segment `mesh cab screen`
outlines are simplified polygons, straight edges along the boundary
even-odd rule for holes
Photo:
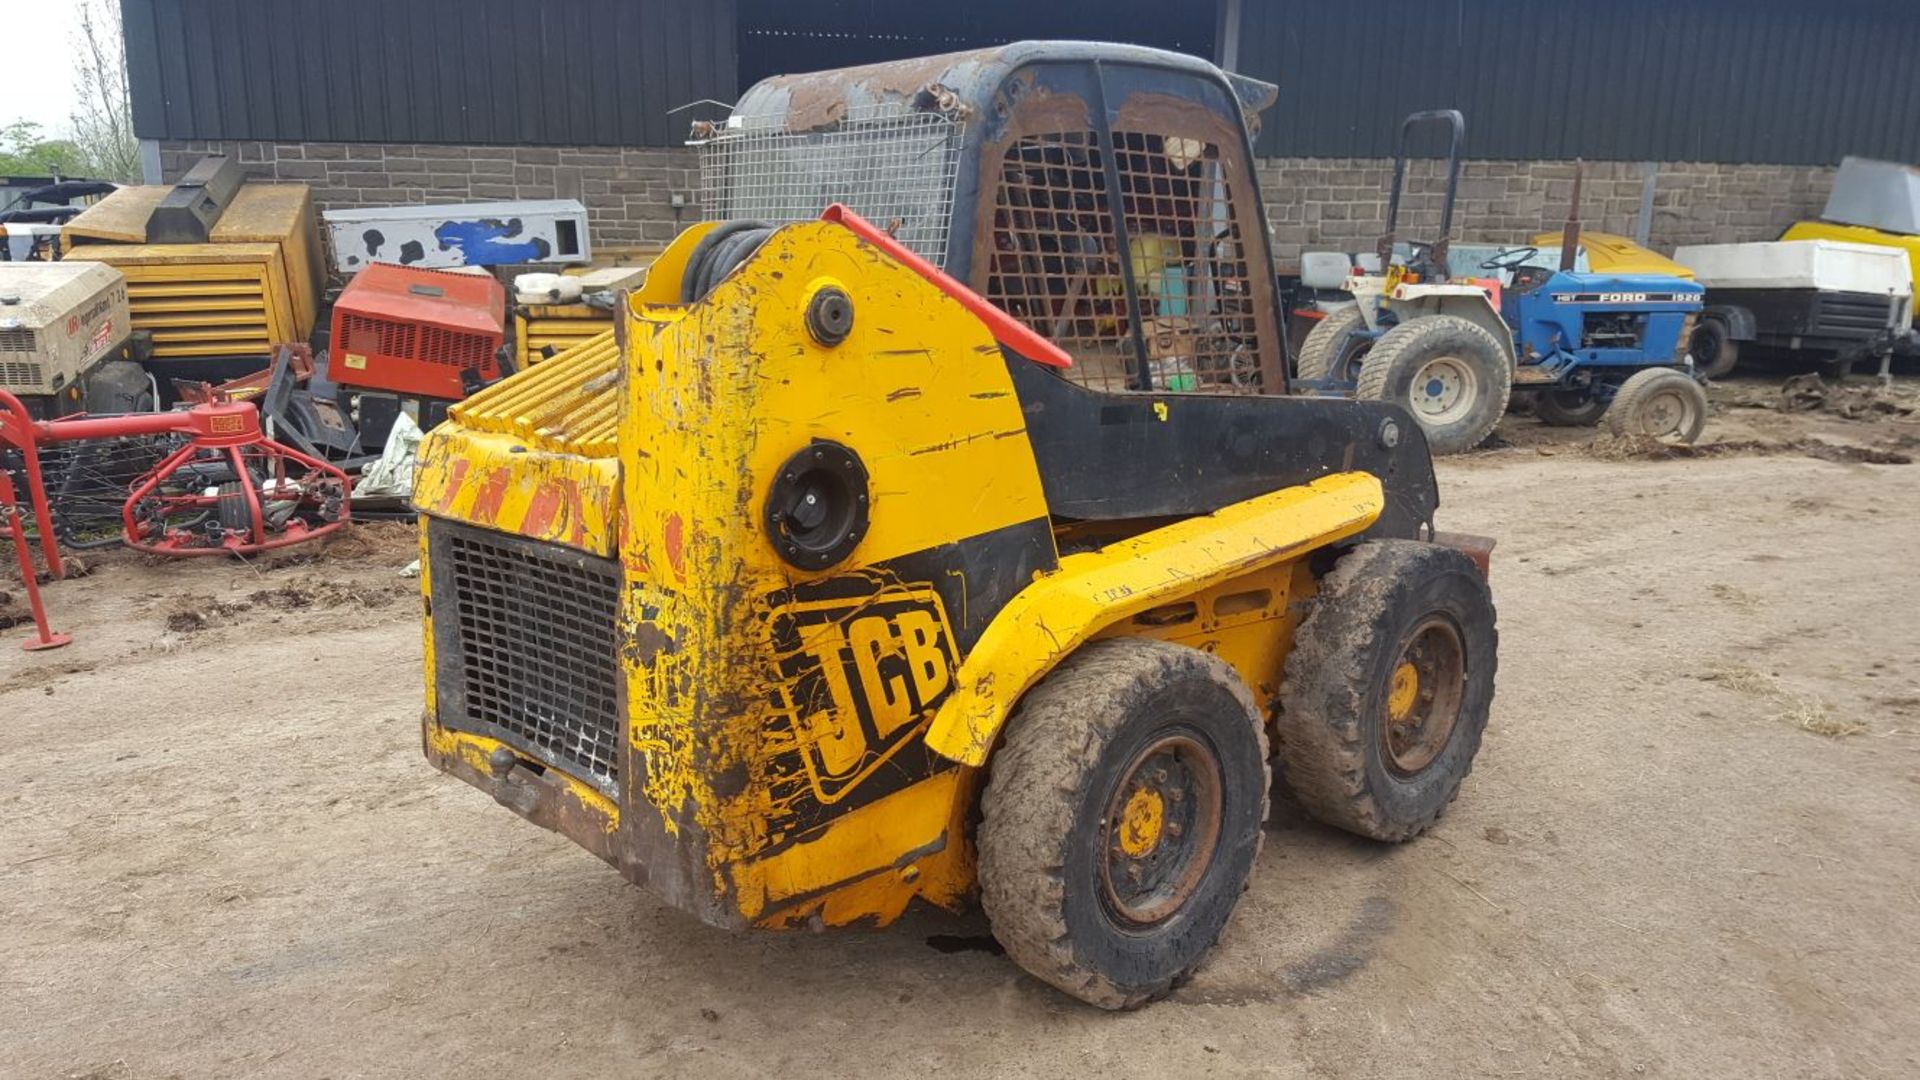
[[[1233,215],[1232,194],[1215,145],[1194,139],[1115,130],[1112,163],[1120,198],[1113,198],[1101,138],[1092,130],[1029,135],[1010,144],[1001,163],[994,204],[993,247],[984,296],[1071,353],[1076,363],[1061,376],[1098,390],[1258,392],[1259,353],[1249,270]],[[1127,300],[1126,274],[1130,270],[1138,296],[1138,327]],[[1123,255],[1115,208],[1123,214],[1127,252]]]
[[[442,726],[492,736],[605,790],[615,790],[619,774],[621,731],[615,622],[620,583],[619,564],[564,548],[434,520],[429,525],[439,718]]]

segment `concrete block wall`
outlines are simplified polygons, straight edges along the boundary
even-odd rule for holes
[[[591,244],[602,247],[657,246],[670,240],[683,224],[697,221],[698,160],[695,151],[683,148],[555,147],[439,144],[210,142],[190,141],[160,144],[162,178],[173,182],[204,155],[223,152],[237,158],[249,175],[267,180],[310,183],[318,209],[564,198],[579,199],[588,209]],[[676,212],[670,201],[675,193],[683,195],[686,205]]]
[[[1648,245],[1665,254],[1683,244],[1771,240],[1794,221],[1819,215],[1835,172],[1831,167],[1657,163]],[[1284,267],[1296,264],[1302,250],[1370,250],[1384,230],[1392,162],[1384,159],[1262,159],[1257,169],[1275,241],[1275,259]],[[1575,166],[1572,162],[1469,161],[1463,165],[1455,212],[1454,237],[1468,242],[1517,243],[1538,232],[1558,232],[1571,205]],[[1633,237],[1648,165],[1631,162],[1586,162],[1580,214],[1586,228]],[[1402,236],[1429,237],[1436,231],[1444,188],[1444,163],[1410,161],[1399,227]]]
[[[313,143],[303,144],[178,142],[161,144],[163,177],[174,180],[205,153],[227,152],[258,178],[310,183],[320,209],[515,199],[578,198],[588,207],[592,244],[603,247],[662,244],[698,217],[698,154],[687,148],[550,147]],[[1790,222],[1819,214],[1835,170],[1824,167],[1659,163],[1654,192],[1650,246],[1667,253],[1680,244],[1774,239]],[[1262,158],[1257,167],[1281,268],[1295,266],[1303,249],[1370,250],[1384,227],[1390,160]],[[1465,163],[1456,211],[1455,237],[1471,242],[1517,242],[1537,232],[1557,231],[1565,219],[1573,189],[1573,162],[1480,161]],[[1581,215],[1588,228],[1632,236],[1640,209],[1646,164],[1629,162],[1589,162],[1585,167]],[[1442,186],[1440,162],[1412,161],[1403,210],[1404,235],[1429,236],[1437,222]],[[677,212],[670,202],[676,193],[686,202]]]

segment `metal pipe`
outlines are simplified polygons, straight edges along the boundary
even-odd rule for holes
[[[16,503],[17,494],[10,473],[0,470],[0,513],[6,517],[18,560],[24,588],[36,628],[36,636],[28,639],[22,645],[23,650],[36,651],[61,647],[71,642],[71,636],[52,632],[39,590],[32,554]]]

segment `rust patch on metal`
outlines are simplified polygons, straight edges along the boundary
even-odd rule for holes
[[[944,79],[952,69],[966,65],[988,65],[999,59],[999,49],[991,49],[904,60],[835,70],[773,77],[764,84],[775,90],[786,90],[788,97],[783,127],[790,134],[832,127],[845,120],[849,103],[866,99],[874,103],[910,102],[923,93],[928,95],[927,108],[941,111],[959,103]]]

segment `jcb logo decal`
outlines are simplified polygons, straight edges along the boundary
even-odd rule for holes
[[[837,801],[888,761],[929,723],[934,707],[951,686],[955,661],[951,632],[938,596],[930,589],[899,588],[854,600],[793,601],[774,612],[774,640],[782,655],[780,700],[816,800],[824,804]]]

